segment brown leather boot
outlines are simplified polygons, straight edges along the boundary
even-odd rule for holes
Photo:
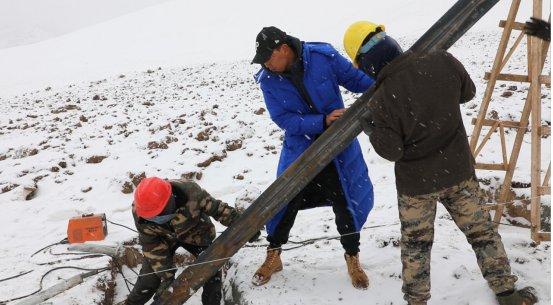
[[[266,258],[263,264],[259,268],[254,275],[252,279],[252,283],[257,286],[265,285],[270,279],[273,274],[282,270],[283,266],[280,257],[281,249],[268,249]]]
[[[348,271],[353,286],[358,289],[367,289],[369,285],[369,280],[367,276],[361,267],[359,261],[359,253],[354,256],[346,254],[344,254],[347,265]]]

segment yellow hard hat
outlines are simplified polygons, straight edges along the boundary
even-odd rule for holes
[[[362,44],[366,37],[371,33],[376,32],[379,27],[382,31],[386,31],[384,25],[381,25],[366,21],[359,21],[350,25],[344,34],[343,43],[346,52],[353,62],[355,63],[355,59]]]

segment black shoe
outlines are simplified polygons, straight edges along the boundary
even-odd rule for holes
[[[517,290],[512,293],[508,295],[497,295],[497,299],[500,305],[531,305],[536,304],[538,300],[536,290],[532,287],[527,287]]]

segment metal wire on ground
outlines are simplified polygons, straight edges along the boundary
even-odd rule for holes
[[[41,263],[36,263],[36,265],[42,266],[47,265],[51,265],[68,261],[83,260],[81,259],[95,258],[107,256],[106,254],[93,254],[91,255],[87,255],[79,257],[73,258],[62,259],[54,261],[47,262]]]
[[[68,239],[66,237],[58,242],[48,245],[38,250],[29,256],[32,257],[38,253],[49,248],[53,246],[62,244],[66,244],[68,243]]]
[[[118,226],[125,228],[132,231],[136,233],[138,233],[138,231],[122,224],[117,223],[112,221],[108,219],[106,219],[107,222],[112,224]]]
[[[24,275],[28,274],[34,271],[35,270],[31,270],[24,272],[20,273],[20,274],[5,278],[1,279],[0,278],[0,282],[6,281],[9,280],[20,277]]]
[[[287,251],[295,249],[309,245],[321,240],[328,240],[339,239],[340,237],[360,233],[362,230],[374,228],[394,226],[399,224],[399,222],[394,223],[379,225],[369,226],[363,227],[360,231],[343,234],[339,235],[331,236],[326,236],[304,240],[305,241],[295,241],[296,246],[285,248],[280,247],[274,249],[282,249],[282,251]],[[142,274],[138,274],[135,272],[136,276],[124,277],[123,279],[115,280],[111,280],[107,282],[116,282],[122,280],[127,281],[130,279],[136,279],[145,276],[164,272],[177,270],[182,267],[188,267],[209,264],[220,261],[227,260],[231,259],[233,257],[224,257],[226,258],[221,258],[204,262],[198,263],[187,264],[183,266],[179,267],[174,267]],[[262,247],[266,247],[269,245],[246,245],[243,247],[253,247],[257,248]]]

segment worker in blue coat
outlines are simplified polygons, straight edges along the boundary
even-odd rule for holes
[[[278,166],[277,175],[281,175],[315,140],[329,126],[341,116],[345,110],[339,86],[344,87],[350,91],[360,93],[365,91],[373,84],[373,80],[355,67],[329,44],[305,42],[289,35],[275,27],[265,27],[258,35],[256,41],[256,54],[252,62],[263,66],[255,76],[263,93],[264,99],[271,118],[285,132]],[[281,246],[287,242],[289,234],[299,210],[321,206],[332,206],[336,219],[337,228],[340,234],[348,270],[353,286],[360,289],[366,289],[369,283],[368,278],[359,263],[359,233],[373,205],[373,189],[358,141],[355,140],[342,152],[320,173],[282,210],[266,224],[269,244],[265,261],[252,278],[255,285],[263,285],[269,281],[272,274],[282,270],[282,263],[280,258]]]

